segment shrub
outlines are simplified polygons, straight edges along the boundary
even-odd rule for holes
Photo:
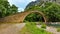
[[[40,22],[38,23],[42,25],[43,23],[44,22]]]
[[[41,28],[42,28],[46,29],[46,25],[44,24],[42,24]]]
[[[57,32],[60,32],[60,28],[57,28]]]

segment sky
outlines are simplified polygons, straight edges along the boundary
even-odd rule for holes
[[[19,11],[20,13],[20,11],[24,11],[25,8],[29,2],[34,1],[36,0],[8,0],[8,1],[10,4],[11,6],[13,4],[17,6]]]

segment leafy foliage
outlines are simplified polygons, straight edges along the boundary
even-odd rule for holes
[[[60,22],[60,5],[52,2],[53,3],[49,2],[44,3],[40,2],[43,4],[39,5],[34,5],[30,7],[29,5],[29,9],[27,6],[28,9],[25,9],[29,11],[33,10],[37,10],[42,12],[48,17],[48,21],[51,22]],[[33,2],[32,4],[34,4]],[[30,18],[29,16],[28,18]],[[33,14],[32,13],[32,15],[33,15]],[[41,17],[41,16],[40,15],[40,17]],[[37,17],[36,16],[36,18],[37,18]],[[40,19],[40,18],[39,17],[39,19]],[[28,21],[29,21],[29,20],[28,19]]]
[[[46,29],[46,24],[42,24],[41,28],[42,28]]]
[[[0,18],[11,15],[17,13],[18,9],[15,5],[10,6],[9,2],[6,0],[1,0],[0,3]]]
[[[57,28],[57,32],[60,32],[60,28]]]
[[[44,20],[40,14],[36,13],[32,13],[28,15],[25,19],[25,20],[30,22],[34,22],[38,21],[43,22]]]

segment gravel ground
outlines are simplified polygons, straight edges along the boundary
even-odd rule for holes
[[[48,27],[48,25],[45,30],[49,32],[52,32],[54,34],[60,34],[60,32],[57,32],[56,28],[52,27]],[[38,28],[41,28],[41,25],[37,25]]]
[[[25,23],[19,23],[21,24],[17,23],[19,24],[4,24],[0,25],[1,30],[0,28],[0,34],[20,34],[18,33],[25,25]]]

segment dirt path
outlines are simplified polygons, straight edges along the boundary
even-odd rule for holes
[[[60,34],[60,32],[57,32],[56,28],[52,27],[48,27],[47,26],[46,31],[51,32],[54,34]],[[38,28],[41,28],[41,25],[37,25]]]
[[[5,24],[1,25],[0,29],[1,27],[0,31],[0,34],[17,34],[25,25],[25,23],[21,23],[19,24],[7,24],[7,25]]]

